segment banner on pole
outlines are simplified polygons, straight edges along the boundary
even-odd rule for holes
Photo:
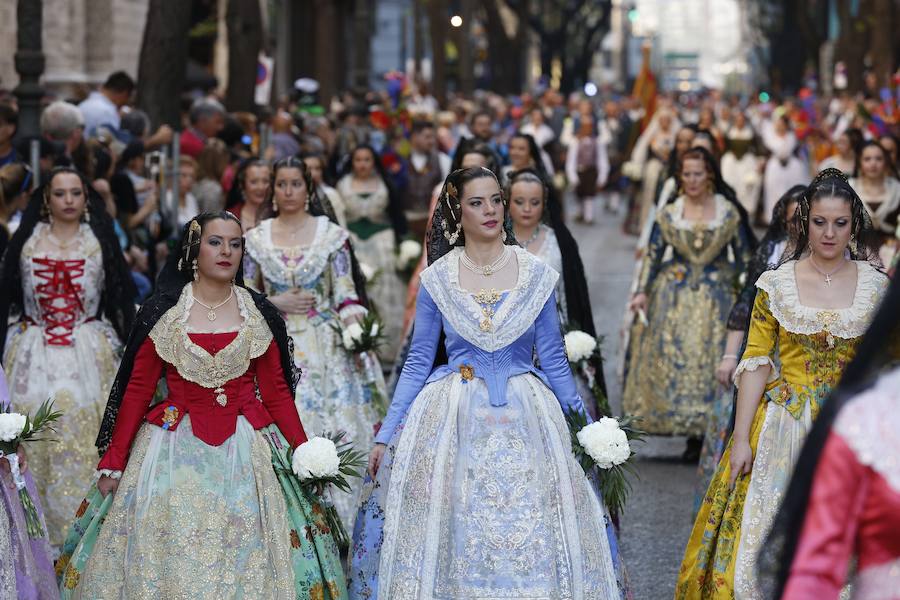
[[[258,60],[255,93],[255,104],[264,106],[270,104],[274,61],[274,58],[260,53]]]

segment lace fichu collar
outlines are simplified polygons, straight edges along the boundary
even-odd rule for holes
[[[330,256],[344,245],[348,238],[346,230],[334,224],[325,215],[316,218],[316,230],[312,241],[309,246],[303,249],[302,260],[292,269],[283,261],[279,249],[272,240],[272,219],[265,220],[246,234],[246,252],[259,266],[265,279],[277,285],[296,287],[304,287],[315,281],[329,265]]]
[[[519,269],[516,286],[507,292],[492,318],[493,331],[483,331],[480,326],[482,315],[481,306],[475,301],[474,294],[462,289],[459,283],[459,260],[463,250],[460,246],[453,249],[422,272],[421,281],[444,317],[463,338],[486,351],[492,352],[508,346],[526,332],[536,319],[547,300],[554,291],[559,276],[553,269],[521,247],[513,246]]]
[[[885,479],[892,489],[900,494],[900,412],[897,407],[900,403],[900,368],[896,368],[882,376],[873,387],[863,392],[848,402],[841,410],[834,424],[834,431],[842,437],[854,453],[860,463],[871,468]]]
[[[243,321],[235,338],[224,348],[213,355],[192,340],[188,330],[188,318],[194,302],[192,287],[189,283],[184,287],[178,302],[161,317],[149,334],[161,359],[175,367],[181,377],[203,387],[212,389],[222,386],[229,381],[243,375],[249,369],[250,361],[264,354],[274,337],[264,318],[257,308],[249,292],[240,286],[235,286],[235,295]]]
[[[834,336],[846,339],[857,338],[865,332],[876,307],[888,283],[887,277],[865,261],[854,261],[858,271],[856,290],[851,306],[839,309],[826,309],[805,306],[801,304],[795,274],[796,261],[788,261],[775,270],[765,271],[757,281],[756,286],[767,293],[769,300],[769,310],[782,327],[789,332],[804,335],[810,335],[826,331]]]

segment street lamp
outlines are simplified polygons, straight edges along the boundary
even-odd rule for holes
[[[39,120],[41,109],[40,105],[44,92],[39,83],[39,79],[44,69],[45,58],[42,49],[42,0],[17,0],[17,50],[14,58],[16,69],[20,76],[20,82],[13,92],[18,99],[19,119],[17,134],[18,139],[33,138],[40,136]]]
[[[462,26],[463,22],[462,16],[458,15],[453,15],[450,19],[450,23],[454,28],[458,28]]]

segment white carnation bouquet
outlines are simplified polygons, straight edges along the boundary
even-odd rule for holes
[[[347,478],[361,477],[366,463],[366,455],[354,450],[350,442],[344,441],[344,432],[336,434],[327,433],[322,436],[313,437],[296,448],[290,458],[293,472],[300,480],[303,486],[316,489],[321,495],[327,486],[332,485],[346,493],[351,493],[351,488]],[[327,523],[340,549],[349,549],[349,539],[335,507],[323,498]]]
[[[596,401],[598,409],[601,414],[611,414],[608,400],[597,376],[598,370],[602,369],[601,340],[585,332],[578,330],[572,330],[565,334],[564,341],[567,357],[573,372],[580,374],[587,383],[592,395]]]
[[[632,181],[636,182],[641,181],[643,174],[643,169],[641,164],[633,161],[626,161],[622,166],[622,174]]]
[[[421,243],[412,239],[406,239],[399,244],[396,257],[396,270],[408,281],[411,277],[422,256],[423,248]]]
[[[633,427],[634,419],[627,416],[621,419],[604,416],[592,423],[588,423],[584,413],[577,411],[570,411],[565,415],[571,433],[573,452],[586,473],[591,473],[595,467],[599,468],[599,488],[604,501],[611,514],[618,515],[623,514],[628,495],[633,489],[627,475],[637,476],[637,472],[630,461],[634,453],[631,448],[631,441],[641,441],[645,433]]]
[[[19,466],[18,447],[23,442],[51,441],[50,438],[40,436],[46,432],[55,432],[54,423],[62,416],[62,412],[54,411],[52,400],[46,400],[38,409],[33,418],[28,415],[11,412],[0,412],[0,459],[4,458],[8,461],[12,478],[22,504],[29,538],[38,539],[45,537],[45,532],[34,503],[26,487],[26,482]]]
[[[383,342],[383,327],[381,321],[375,313],[370,310],[360,322],[352,322],[343,326],[335,326],[341,337],[344,348],[349,352],[356,354],[375,351]]]
[[[380,270],[375,268],[368,264],[360,261],[359,265],[360,271],[365,281],[368,286],[374,285],[377,279],[380,274]]]
[[[375,353],[384,340],[383,327],[381,320],[373,311],[369,311],[360,322],[352,322],[343,326],[333,325],[334,329],[340,334],[342,343],[345,349],[354,356],[356,363],[363,375],[365,386],[377,411],[382,417],[386,412],[386,403],[379,385],[381,381],[381,368]]]

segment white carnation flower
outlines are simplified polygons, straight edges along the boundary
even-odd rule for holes
[[[593,354],[597,347],[597,342],[595,338],[582,331],[571,331],[564,336],[564,340],[567,356],[571,362],[577,363],[588,358]]]
[[[344,347],[348,350],[352,350],[354,346],[354,341],[348,329],[344,329],[342,332],[342,342]]]
[[[370,281],[374,277],[375,273],[375,269],[366,263],[360,262],[359,264],[360,270],[362,274],[366,281]]]
[[[292,468],[295,474],[301,479],[321,479],[339,475],[340,461],[335,444],[332,440],[322,437],[314,437],[295,448],[292,459]]]
[[[402,264],[407,265],[414,261],[418,260],[420,258],[422,250],[422,245],[418,242],[414,240],[404,240],[399,247],[399,257]]]
[[[26,424],[27,416],[17,413],[0,413],[0,441],[5,442],[10,442],[18,438],[24,430]]]
[[[577,434],[578,441],[587,453],[600,468],[606,469],[625,463],[631,455],[631,451],[625,430],[621,429],[616,419],[604,417],[599,420],[581,429]]]

